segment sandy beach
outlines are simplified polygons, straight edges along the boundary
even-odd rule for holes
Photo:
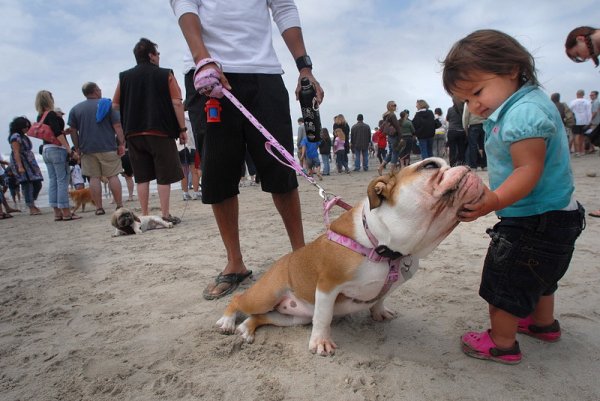
[[[0,221],[2,250],[0,270],[0,400],[268,400],[600,400],[600,345],[596,336],[600,319],[600,220],[588,216],[586,229],[578,240],[571,267],[557,292],[557,316],[564,330],[561,342],[550,344],[519,335],[523,358],[521,365],[507,366],[466,357],[460,349],[459,338],[465,330],[488,328],[487,305],[478,295],[479,278],[489,239],[484,230],[497,221],[493,214],[460,226],[425,260],[413,278],[387,297],[387,306],[399,313],[396,319],[383,323],[374,322],[366,312],[335,319],[331,330],[339,349],[333,357],[314,356],[307,350],[311,326],[259,328],[254,344],[245,344],[238,335],[222,335],[213,327],[231,297],[205,302],[201,292],[225,264],[225,253],[210,207],[198,201],[182,202],[180,191],[172,191],[171,213],[181,217],[183,223],[170,230],[153,230],[142,235],[111,238],[110,215],[96,216],[89,210],[80,221],[54,222],[52,211],[46,207],[40,217],[17,212],[13,219]],[[274,261],[291,249],[285,231],[268,195],[255,186],[244,186],[240,196],[240,227],[246,265],[259,277]],[[597,154],[573,159],[577,199],[590,211],[600,208],[600,159]],[[371,171],[325,177],[322,186],[352,204],[365,196],[368,183],[377,174],[373,161]],[[324,231],[321,200],[313,186],[299,178],[306,240],[311,241]],[[156,194],[151,199],[154,211],[160,215]],[[140,211],[137,201],[126,205]],[[479,172],[486,182],[487,172]]]

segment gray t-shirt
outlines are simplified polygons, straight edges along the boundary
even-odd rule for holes
[[[592,101],[591,104],[591,111],[593,116],[594,116],[591,121],[591,124],[595,125],[599,125],[600,123],[600,101],[596,100]],[[593,114],[596,113],[595,115]]]
[[[120,122],[120,117],[119,112],[110,107],[104,118],[99,123],[96,120],[98,105],[101,99],[87,99],[72,108],[69,114],[68,121],[68,125],[73,128],[78,130],[79,134],[79,149],[83,154],[117,151],[116,133],[112,125]]]

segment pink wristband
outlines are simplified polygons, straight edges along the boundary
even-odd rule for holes
[[[217,60],[210,58],[205,58],[203,59],[202,59],[196,64],[195,71],[194,75],[196,75],[201,68],[208,64],[214,63],[222,72],[222,65]]]

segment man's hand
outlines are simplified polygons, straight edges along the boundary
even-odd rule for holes
[[[323,100],[324,96],[324,92],[319,83],[312,74],[312,70],[307,68],[303,68],[300,72],[297,85],[295,92],[297,101],[299,98],[299,93],[301,89],[300,80],[305,77],[311,82],[315,89],[317,101],[320,105]]]
[[[117,146],[117,154],[120,158],[121,157],[125,154],[125,145],[123,144],[121,144]]]
[[[198,62],[194,76],[194,85],[197,91],[207,96],[218,98],[222,98],[223,95],[222,90],[224,87],[231,91],[231,87],[227,79],[221,70],[217,62],[211,59],[203,59]]]
[[[187,133],[184,131],[180,133],[179,137],[179,141],[180,145],[185,145],[187,141]]]

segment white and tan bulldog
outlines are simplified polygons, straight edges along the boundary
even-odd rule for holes
[[[312,323],[313,327],[308,350],[321,355],[332,355],[337,346],[331,338],[330,325],[333,317],[370,308],[372,319],[379,321],[393,318],[395,314],[384,306],[384,300],[390,291],[411,277],[418,266],[418,259],[430,253],[458,224],[457,213],[464,205],[479,198],[484,191],[480,178],[464,166],[450,168],[442,158],[429,158],[392,174],[376,178],[369,184],[366,198],[331,223],[329,231],[304,247],[282,257],[250,288],[241,294],[234,296],[217,325],[223,333],[234,333],[237,311],[250,316],[236,329],[248,343],[253,342],[256,328],[268,324],[283,326]]]
[[[115,211],[111,217],[111,225],[116,228],[111,237],[115,237],[125,235],[141,234],[145,231],[160,228],[173,228],[173,223],[165,221],[159,216],[149,215],[151,216],[139,216],[129,209],[124,208],[120,208]]]

